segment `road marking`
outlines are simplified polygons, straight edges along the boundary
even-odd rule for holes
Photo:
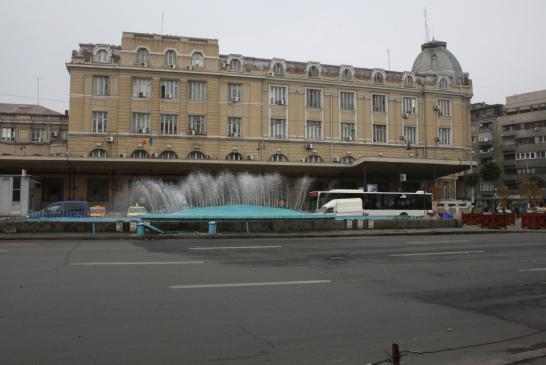
[[[0,252],[8,252],[8,250],[2,250],[4,249],[0,250]]]
[[[203,264],[205,261],[145,261],[143,262],[80,262],[70,263],[70,265],[77,266],[104,266],[125,265],[171,265],[194,264]]]
[[[238,287],[265,286],[295,285],[317,284],[330,283],[332,282],[329,280],[312,280],[308,281],[298,281],[276,282],[265,282],[243,283],[238,283],[216,284],[209,284],[187,285],[175,285],[169,287],[172,289],[186,289],[209,288],[215,288]]]
[[[518,271],[523,272],[533,272],[542,271],[546,271],[546,268],[532,268],[528,269],[521,269]]]
[[[415,244],[432,243],[453,243],[466,242],[470,242],[470,240],[452,240],[448,241],[411,241],[406,243],[411,244]]]
[[[191,247],[187,249],[192,250],[220,250],[239,249],[266,249],[277,248],[281,248],[284,246],[278,245],[271,245],[269,246],[224,246],[202,247]]]
[[[393,254],[389,256],[394,257],[398,257],[413,256],[417,256],[438,255],[442,255],[461,254],[482,253],[487,252],[485,251],[453,251],[449,252],[438,252],[418,253],[398,254]]]

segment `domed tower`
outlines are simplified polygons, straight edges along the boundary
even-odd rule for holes
[[[450,84],[468,84],[468,75],[463,72],[459,62],[453,54],[446,48],[447,42],[434,40],[422,44],[421,48],[422,50],[415,60],[411,71],[416,74],[420,74],[426,76],[443,76],[449,78]]]

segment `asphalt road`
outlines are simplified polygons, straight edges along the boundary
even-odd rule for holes
[[[430,351],[473,345],[464,349],[420,355],[411,353],[402,359],[402,364],[538,364],[546,362],[546,333],[542,332],[515,340],[480,346],[475,345],[546,330],[546,239],[542,233],[517,234],[303,239],[231,240],[85,241],[0,242],[0,364],[367,364],[388,357],[391,343],[397,342],[402,350]]]

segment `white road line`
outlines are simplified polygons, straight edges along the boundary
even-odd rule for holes
[[[411,244],[415,244],[434,243],[453,243],[466,242],[470,242],[470,240],[458,240],[440,241],[435,241],[429,240],[431,241],[411,241],[406,243]]]
[[[4,249],[0,250],[0,252],[8,252],[8,250],[2,250]]]
[[[438,252],[418,253],[398,254],[393,254],[389,256],[394,257],[398,257],[413,256],[417,256],[438,255],[442,255],[461,254],[482,253],[487,252],[485,251],[453,251],[449,252]]]
[[[531,272],[546,271],[546,268],[531,268],[529,269],[521,269],[518,271],[523,272]]]
[[[187,249],[192,250],[220,250],[239,249],[266,249],[277,248],[281,248],[284,246],[278,245],[271,245],[269,246],[223,246],[201,247],[191,247]]]
[[[195,264],[203,264],[205,261],[144,261],[142,262],[78,262],[70,263],[70,265],[77,266],[105,266],[126,265],[172,265]]]
[[[265,282],[243,283],[238,283],[216,284],[209,284],[187,285],[175,285],[169,287],[172,289],[186,289],[209,288],[215,288],[238,287],[265,286],[293,285],[319,284],[327,283],[331,283],[331,280],[312,280],[308,281],[298,281],[276,282]]]

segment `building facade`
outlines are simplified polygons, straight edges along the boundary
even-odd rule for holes
[[[521,198],[518,190],[521,182],[534,175],[539,177],[546,182],[546,90],[532,92],[506,97],[506,104],[504,108],[504,114],[498,118],[497,139],[501,147],[497,155],[497,159],[504,172],[501,180],[510,190],[513,199]],[[542,189],[541,194],[542,203],[546,198],[546,189]]]
[[[465,170],[472,164],[470,153],[470,99],[472,95],[472,83],[444,42],[434,41],[423,44],[410,72],[398,72],[372,68],[291,61],[280,58],[267,59],[220,53],[218,40],[125,32],[120,46],[81,43],[66,66],[70,75],[70,120],[67,162],[61,160],[55,168],[42,173],[57,174],[65,198],[87,198],[90,183],[103,201],[111,204],[114,196],[125,196],[130,180],[142,175],[175,180],[195,170],[216,172],[223,169],[260,173],[278,172],[291,178],[306,175],[316,177],[317,188],[329,186],[356,188],[371,183],[378,184],[381,190],[409,190],[426,189],[439,177]],[[29,166],[35,173],[38,166]]]
[[[498,118],[504,114],[504,105],[500,104],[494,104],[492,105],[482,102],[480,103],[475,103],[471,105],[471,141],[473,149],[472,153],[479,166],[487,162],[496,162],[499,158],[498,154],[501,149],[501,142],[498,137]],[[477,200],[489,206],[494,206],[497,188],[496,184],[488,182],[482,182],[473,189],[473,193],[472,200]]]
[[[62,114],[39,105],[21,104],[14,104],[0,103],[0,129],[1,133],[0,146],[0,155],[7,156],[66,156],[68,140],[68,113]]]

